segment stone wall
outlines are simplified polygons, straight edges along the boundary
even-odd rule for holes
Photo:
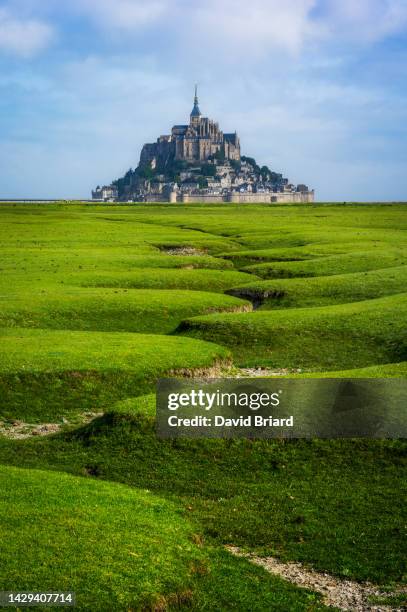
[[[257,193],[247,192],[243,193],[237,192],[232,192],[225,197],[225,201],[229,202],[238,203],[260,203],[271,202],[271,193]]]
[[[163,202],[167,202],[171,201],[169,197],[165,195],[159,194],[147,194],[145,197],[144,201],[149,203],[153,203],[157,202],[158,203]]]
[[[314,202],[314,191],[309,192],[265,193],[246,193],[232,192],[226,196],[205,194],[201,195],[189,194],[178,194],[175,200],[175,195],[170,195],[169,201],[174,203],[176,201],[186,203],[220,203],[224,202],[237,203],[310,203]]]
[[[315,194],[314,190],[306,192],[292,192],[294,193],[287,192],[272,194],[271,197],[271,202],[284,203],[310,203],[314,202]]]
[[[224,197],[220,195],[196,195],[183,194],[177,197],[179,202],[188,203],[198,202],[201,203],[222,203],[226,201]]]
[[[308,192],[292,192],[270,193],[245,193],[233,192],[226,196],[225,201],[240,203],[263,203],[267,202],[282,203],[310,203],[314,202],[314,191]]]

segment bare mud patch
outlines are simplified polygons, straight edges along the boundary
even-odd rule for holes
[[[202,256],[207,255],[207,251],[190,246],[159,246],[160,251],[168,255],[181,256]]]
[[[219,308],[211,307],[205,309],[205,314],[237,313],[244,312],[253,312],[253,307],[251,303],[246,302],[240,305],[236,305],[228,307]]]
[[[86,412],[78,416],[75,414],[75,418],[70,421],[64,417],[57,423],[30,423],[19,420],[7,421],[0,421],[0,435],[1,435],[9,439],[19,440],[17,439],[26,439],[39,436],[46,436],[58,433],[63,429],[67,428],[69,425],[74,426],[86,424],[103,415],[103,413]]]
[[[291,369],[287,368],[281,369],[272,369],[260,367],[244,368],[238,368],[230,362],[224,361],[210,367],[193,369],[183,368],[176,370],[172,370],[168,372],[168,376],[205,379],[216,378],[262,378],[281,377],[301,373],[303,369]]]
[[[291,374],[297,374],[303,371],[300,369],[271,369],[259,367],[247,368],[238,368],[230,362],[224,361],[209,367],[192,369],[184,368],[176,370],[172,370],[168,372],[168,376],[192,378],[200,378],[205,380],[212,378],[264,378],[288,376]]]
[[[387,611],[402,612],[407,608],[403,605],[394,607],[390,605],[373,603],[377,597],[384,599],[394,595],[407,593],[407,587],[403,587],[392,592],[385,592],[378,586],[371,583],[360,583],[349,580],[342,580],[326,573],[321,573],[305,567],[300,563],[292,562],[283,562],[273,557],[260,557],[250,553],[244,553],[238,547],[226,546],[227,550],[235,556],[244,557],[253,563],[262,567],[267,571],[280,577],[300,587],[321,593],[325,605],[343,610],[357,612],[383,612]]]
[[[302,368],[291,369],[293,368],[284,368],[280,369],[257,367],[253,367],[251,368],[239,368],[235,370],[234,377],[237,378],[261,378],[276,377],[287,376],[291,374],[297,374],[302,372]]]
[[[224,360],[214,363],[212,366],[199,368],[180,368],[175,370],[171,370],[167,372],[168,377],[187,378],[198,378],[203,379],[218,378],[225,377],[225,373],[228,372],[231,366],[231,362],[228,360]]]

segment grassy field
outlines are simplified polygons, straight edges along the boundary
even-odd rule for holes
[[[221,346],[188,339],[180,339],[169,336],[105,332],[58,331],[18,328],[1,328],[2,362],[0,368],[0,404],[2,417],[8,419],[18,418],[31,422],[53,421],[88,411],[99,411],[108,409],[112,401],[151,390],[157,378],[171,371],[182,371],[187,363],[191,372],[213,367],[229,360],[229,352]]]
[[[347,250],[343,252],[345,245],[337,245],[341,249],[337,254],[321,256],[321,250],[299,248],[276,250],[274,254],[269,254],[272,261],[260,263],[253,263],[257,259],[254,257],[250,258],[251,264],[243,267],[246,271],[265,278],[318,277],[356,272],[363,272],[373,270],[382,270],[390,267],[393,268],[406,263],[405,255],[401,250],[393,248],[391,244],[373,250],[361,251],[352,249],[350,245],[346,246]],[[361,245],[356,243],[353,248],[359,249]],[[248,260],[244,259],[246,265]]]
[[[15,537],[7,538],[0,554],[0,590],[76,589],[79,610],[272,610],[315,611],[325,609],[318,595],[296,587],[225,551],[225,544],[298,562],[349,579],[378,582],[390,590],[405,579],[405,441],[351,440],[274,441],[224,440],[158,440],[154,428],[156,378],[169,374],[234,373],[237,367],[266,367],[283,372],[301,370],[300,376],[398,377],[407,375],[407,267],[406,208],[402,205],[325,206],[207,205],[0,205],[1,258],[0,293],[0,427],[9,434],[17,424],[56,424],[58,434],[20,439],[0,434],[0,522]],[[87,424],[84,415],[101,414]]]
[[[244,314],[221,314],[201,316],[184,321],[180,330],[190,335],[225,345],[233,350],[236,361],[242,365],[268,365],[279,368],[337,369],[359,368],[379,363],[398,362],[406,359],[407,345],[406,331],[407,305],[407,293],[375,299],[324,307],[263,310]]]
[[[228,293],[241,297],[245,296],[252,301],[257,300],[261,309],[296,307],[330,305],[360,301],[404,292],[407,286],[407,266],[393,267],[369,271],[319,277],[266,280],[259,281],[251,279],[249,283],[229,289]]]
[[[2,571],[0,581],[1,588],[5,589],[11,584],[18,584],[21,591],[35,591],[40,583],[42,590],[52,593],[57,583],[60,590],[77,592],[77,607],[82,610],[127,610],[179,608],[214,609],[223,602],[239,608],[243,601],[248,608],[252,602],[259,610],[261,605],[283,610],[283,605],[289,605],[292,610],[322,609],[313,593],[301,591],[276,578],[264,576],[262,571],[242,561],[232,563],[225,552],[201,544],[201,534],[195,532],[193,524],[175,504],[154,494],[149,490],[51,472],[0,467],[0,480],[3,493],[0,505],[0,516],[3,529],[18,534],[19,544],[9,537],[2,545],[0,555]],[[10,514],[10,506],[18,497],[18,512]]]
[[[187,317],[210,312],[251,310],[251,304],[227,295],[205,291],[158,289],[69,288],[62,290],[58,287],[51,287],[39,294],[33,294],[31,289],[11,299],[3,300],[0,324],[3,327],[24,326],[44,328],[98,331],[117,331],[166,334],[172,331]]]

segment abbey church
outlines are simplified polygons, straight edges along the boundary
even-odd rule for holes
[[[172,157],[176,160],[185,161],[191,163],[205,161],[219,153],[226,159],[240,161],[240,143],[236,132],[224,134],[217,123],[210,119],[202,116],[199,107],[197,93],[197,87],[195,87],[194,105],[190,115],[190,125],[174,125],[170,135],[159,136],[156,143],[144,145],[140,157],[140,165],[149,164],[163,166]]]

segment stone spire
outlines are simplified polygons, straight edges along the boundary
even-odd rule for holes
[[[191,114],[191,118],[196,117],[200,118],[201,116],[201,112],[199,108],[198,101],[197,89],[197,85],[195,85],[195,89],[194,104]]]

